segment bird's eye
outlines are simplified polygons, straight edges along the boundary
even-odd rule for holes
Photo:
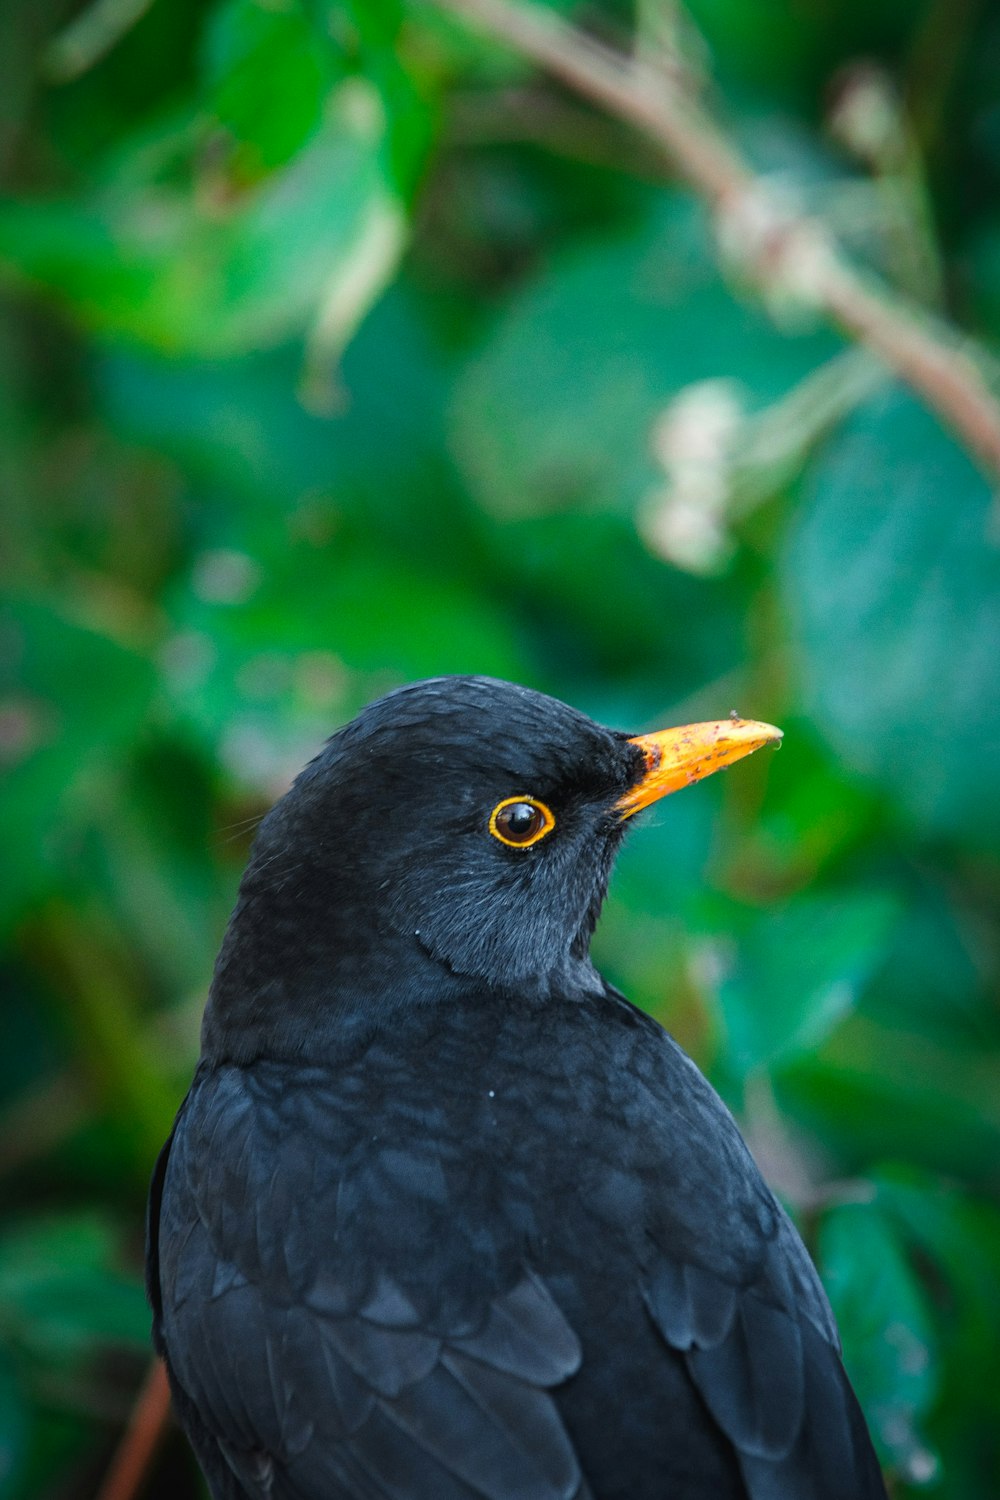
[[[498,804],[491,816],[489,826],[491,833],[502,842],[513,847],[524,848],[534,844],[548,833],[555,825],[554,816],[546,805],[531,797],[519,796],[506,799]]]

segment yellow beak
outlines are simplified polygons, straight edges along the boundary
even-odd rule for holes
[[[696,782],[733,763],[767,744],[780,742],[783,732],[767,723],[731,718],[725,720],[694,724],[636,737],[630,741],[643,751],[646,761],[646,773],[615,805],[625,819],[664,796]]]

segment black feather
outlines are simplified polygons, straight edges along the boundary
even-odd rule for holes
[[[843,1371],[830,1309],[801,1241],[761,1179],[729,1114],[691,1063],[659,1027],[602,982],[586,949],[624,826],[614,804],[646,767],[635,745],[552,700],[482,678],[420,684],[374,706],[336,736],[262,825],[216,971],[197,1076],[157,1167],[150,1198],[148,1272],[157,1347],[165,1354],[179,1415],[218,1500],[875,1500],[885,1495],[864,1422]],[[489,810],[513,795],[537,797],[553,810],[556,825],[538,847],[511,850],[489,834]]]

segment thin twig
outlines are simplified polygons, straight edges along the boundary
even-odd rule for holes
[[[542,147],[548,152],[587,165],[610,168],[645,181],[662,182],[668,174],[662,151],[643,138],[635,142],[630,151],[631,159],[623,159],[626,128],[616,116],[602,119],[584,106],[536,85],[524,88],[506,87],[495,90],[456,94],[451,98],[445,138],[448,144],[463,148],[501,143],[522,142]]]
[[[76,17],[52,41],[45,55],[44,64],[50,78],[57,82],[69,82],[82,74],[103,58],[146,13],[150,8],[152,0],[94,0],[93,4]]]
[[[680,90],[664,72],[606,47],[551,11],[514,0],[434,0],[438,6],[483,29],[572,88],[638,128],[663,150],[676,170],[713,210],[720,241],[738,261],[744,274],[767,299],[789,289],[875,355],[922,396],[994,478],[1000,475],[1000,406],[974,362],[947,329],[850,264],[822,221],[777,208],[767,183],[756,175],[734,144],[686,91]]]
[[[717,206],[753,186],[753,175],[724,136],[702,116],[687,97],[679,98],[663,72],[611,50],[560,18],[555,12],[506,0],[437,0],[438,4],[493,34],[570,86],[636,126],[666,148],[676,168]]]
[[[153,1362],[138,1396],[128,1425],[95,1500],[134,1500],[142,1486],[167,1426],[170,1410],[170,1392],[164,1364],[158,1359]]]

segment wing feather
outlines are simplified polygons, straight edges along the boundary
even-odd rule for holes
[[[803,1417],[804,1395],[801,1337],[797,1318],[768,1304],[749,1291],[738,1297],[736,1312],[725,1337],[705,1348],[694,1346],[688,1354],[689,1369],[713,1417],[739,1452],[749,1456],[776,1459],[787,1456],[795,1440]]]
[[[841,1362],[836,1333],[824,1292],[799,1240],[783,1215],[777,1220],[775,1236],[761,1246],[757,1259],[746,1268],[749,1284],[736,1285],[722,1272],[680,1261],[661,1250],[649,1271],[645,1303],[665,1343],[683,1354],[691,1379],[716,1423],[737,1454],[749,1500],[884,1500],[884,1485],[865,1425]]]
[[[289,1194],[287,1177],[275,1170],[254,1181],[255,1155],[232,1122],[210,1129],[213,1147],[233,1153],[228,1164],[206,1157],[201,1140],[191,1145],[182,1120],[165,1173],[159,1241],[164,1247],[158,1270],[161,1333],[172,1369],[230,1472],[253,1500],[552,1500],[573,1500],[581,1485],[578,1463],[550,1390],[580,1365],[580,1344],[542,1281],[522,1267],[513,1284],[482,1300],[477,1316],[457,1318],[454,1334],[441,1330],[441,1308],[428,1320],[395,1276],[371,1266],[370,1275],[341,1274],[335,1257],[318,1257],[324,1225],[336,1226],[336,1210],[314,1203],[311,1234],[299,1224],[286,1240],[279,1227],[308,1212]],[[232,1159],[250,1176],[239,1185],[234,1179]],[[394,1178],[405,1176],[398,1150],[392,1160]],[[235,1113],[242,1130],[252,1121],[241,1105]],[[414,1178],[424,1194],[431,1177],[425,1171]]]
[[[450,1161],[446,1140],[436,1161],[429,1138],[390,1131],[383,1147],[360,1106],[344,1124],[334,1092],[319,1111],[308,1081],[296,1095],[280,1070],[267,1088],[223,1068],[195,1090],[157,1171],[151,1203],[150,1272],[158,1345],[165,1350],[217,1500],[234,1500],[233,1474],[250,1500],[584,1500],[589,1493],[567,1426],[582,1355],[579,1339],[546,1283],[531,1269],[523,1223],[494,1237],[495,1184],[469,1179],[465,1213],[449,1217],[442,1164]],[[606,1164],[593,1152],[579,1190],[578,1243],[612,1246],[636,1296],[638,1280],[665,1361],[673,1361],[669,1380],[651,1374],[650,1390],[674,1393],[680,1404],[663,1422],[681,1433],[690,1414],[707,1446],[716,1445],[729,1496],[742,1485],[749,1500],[884,1500],[876,1459],[842,1366],[830,1308],[801,1241],[762,1183],[728,1114],[685,1059],[676,1078],[656,1085],[680,1114],[675,1141],[637,1127],[616,1143],[612,1191],[590,1200]],[[582,1330],[589,1326],[591,1303],[572,1299],[572,1268],[552,1283]],[[600,1283],[601,1318],[610,1317],[618,1295],[614,1274]],[[571,1431],[586,1454],[587,1425],[573,1417]],[[633,1079],[628,1100],[638,1119],[641,1093]],[[660,1095],[650,1093],[657,1123],[666,1117]],[[673,1044],[663,1043],[663,1067],[675,1065]]]

